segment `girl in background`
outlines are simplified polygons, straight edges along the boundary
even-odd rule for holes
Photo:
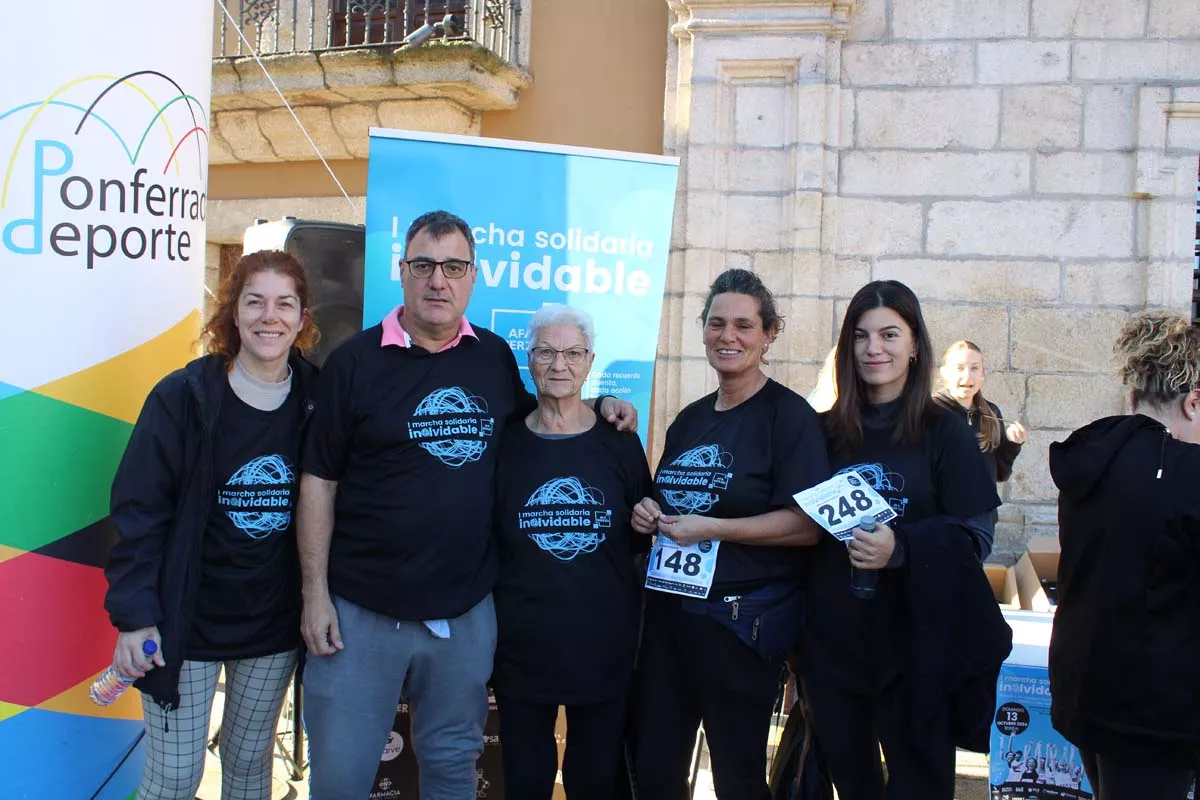
[[[939,405],[957,414],[967,422],[975,433],[992,479],[997,483],[1007,481],[1011,475],[1013,463],[1027,437],[1027,429],[1019,422],[1006,422],[999,407],[984,398],[982,388],[986,375],[986,367],[981,349],[970,340],[958,340],[945,351],[939,373],[944,386],[933,397]]]

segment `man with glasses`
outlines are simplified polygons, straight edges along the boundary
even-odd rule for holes
[[[497,630],[491,592],[498,573],[492,538],[496,437],[507,421],[527,415],[537,404],[522,382],[506,340],[468,322],[464,316],[476,278],[474,242],[466,222],[446,211],[424,213],[408,227],[401,273],[404,301],[381,322],[346,341],[326,361],[303,459],[298,519],[298,541],[303,579],[303,633],[310,652],[305,671],[305,720],[311,743],[311,789],[314,800],[368,796],[401,694],[407,697],[412,716],[412,745],[420,766],[421,800],[464,800],[475,796],[476,759],[480,751]],[[637,429],[632,405],[605,397],[602,413],[624,429]]]

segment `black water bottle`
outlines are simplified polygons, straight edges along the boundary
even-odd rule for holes
[[[872,569],[860,569],[851,565],[850,591],[857,598],[867,600],[874,598],[878,579],[878,570]],[[874,532],[877,526],[875,518],[871,516],[864,516],[857,522],[857,527],[868,532]]]

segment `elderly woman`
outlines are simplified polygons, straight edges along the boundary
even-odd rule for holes
[[[645,455],[638,435],[600,423],[595,412],[581,400],[581,390],[593,364],[594,328],[587,312],[561,305],[546,305],[532,317],[527,334],[528,365],[537,391],[537,409],[503,431],[498,458],[495,508],[500,564],[499,580],[494,592],[498,627],[493,683],[499,708],[506,794],[525,800],[550,800],[555,782],[557,753],[554,730],[559,705],[566,705],[569,736],[562,770],[569,800],[611,799],[621,758],[626,702],[634,664],[640,605],[640,579],[633,553],[645,550],[649,540],[634,533],[630,524],[632,507],[652,488]]]

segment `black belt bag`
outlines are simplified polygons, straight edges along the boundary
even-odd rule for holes
[[[742,641],[768,660],[780,659],[792,648],[799,634],[802,594],[800,586],[792,581],[769,584],[742,595],[732,594],[704,599],[682,598],[682,608],[685,612],[708,617],[718,622],[736,634]]]

